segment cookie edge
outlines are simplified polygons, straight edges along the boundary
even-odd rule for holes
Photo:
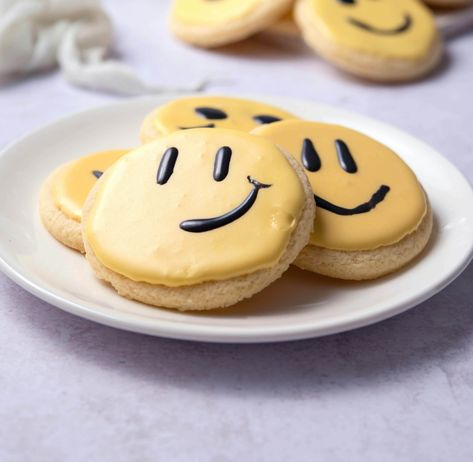
[[[174,35],[181,40],[192,45],[205,48],[213,48],[231,44],[237,42],[241,41],[265,29],[282,17],[291,10],[293,4],[293,0],[280,0],[277,2],[273,0],[269,2],[263,2],[249,15],[236,21],[228,22],[222,22],[215,26],[193,26],[181,23],[175,16],[174,11],[174,4],[171,8],[169,20],[169,26]]]
[[[42,222],[49,233],[60,243],[81,253],[85,253],[84,244],[82,238],[81,223],[74,220],[62,212],[55,202],[52,191],[55,180],[67,166],[61,166],[48,176],[41,188],[39,199],[39,211]]]
[[[372,250],[356,251],[345,251],[328,249],[310,244],[304,248],[294,263],[294,265],[302,269],[333,278],[356,281],[376,279],[399,270],[417,257],[425,248],[431,239],[433,228],[433,211],[428,201],[426,213],[416,230],[412,232],[395,244],[380,247]]]

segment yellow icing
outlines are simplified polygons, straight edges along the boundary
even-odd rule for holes
[[[264,2],[261,0],[175,0],[173,7],[173,16],[181,22],[191,25],[219,25],[223,22],[244,18],[253,12],[259,6]]]
[[[419,0],[356,0],[354,4],[346,4],[339,0],[307,0],[314,14],[312,19],[319,31],[323,33],[326,37],[339,45],[355,51],[386,57],[405,59],[420,59],[428,54],[438,34],[432,14]],[[377,29],[388,31],[392,31],[402,26],[405,20],[405,15],[410,15],[413,25],[407,30],[398,34],[380,35],[369,32],[350,23],[349,18],[354,19]]]
[[[281,119],[292,119],[296,116],[273,106],[267,104],[249,100],[228,97],[208,96],[198,96],[196,97],[190,97],[174,100],[157,109],[154,114],[154,121],[155,127],[161,134],[168,134],[185,127],[197,127],[212,123],[218,128],[222,128],[235,129],[245,131],[250,131],[260,124],[252,118],[258,115],[269,115],[277,117]],[[200,115],[194,110],[199,107],[208,107],[218,109],[226,113],[228,117],[224,119],[214,120],[207,119]]]
[[[143,146],[121,159],[105,174],[86,225],[87,239],[100,262],[108,268],[133,280],[168,286],[185,286],[213,280],[224,280],[274,266],[280,259],[297,224],[303,208],[305,196],[298,177],[282,153],[270,141],[243,132],[221,129],[195,129],[179,131]],[[193,233],[181,229],[180,224],[186,220],[216,217],[232,211],[246,199],[253,189],[247,178],[249,174],[253,179],[272,186],[259,191],[256,201],[248,212],[228,225],[207,232]],[[231,147],[232,153],[228,176],[218,183],[213,176],[216,154],[219,149],[226,146]],[[177,148],[179,153],[171,176],[165,184],[157,184],[157,175],[164,153],[171,147]]]
[[[316,195],[340,207],[351,209],[370,200],[373,195],[381,186],[386,185],[390,190],[385,199],[369,212],[355,215],[342,216],[318,207],[314,230],[309,243],[322,247],[341,250],[366,250],[396,243],[417,228],[425,215],[427,206],[424,192],[412,170],[390,149],[369,137],[353,130],[340,126],[304,121],[285,121],[256,129],[253,133],[266,137],[295,157],[302,165],[301,154],[303,140],[308,139],[312,141],[321,161],[321,169],[315,172],[305,170]],[[341,168],[335,146],[335,140],[342,140],[347,144],[357,165],[358,171],[352,174],[348,173]]]
[[[80,222],[82,215],[82,208],[89,192],[95,184],[97,180],[92,171],[104,171],[110,167],[116,160],[125,154],[128,150],[111,150],[99,152],[83,157],[71,162],[63,167],[61,169],[55,177],[52,189],[53,198],[56,205],[65,215],[74,220]]]

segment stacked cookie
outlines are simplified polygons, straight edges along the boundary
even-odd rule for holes
[[[246,38],[256,33],[270,29],[284,35],[302,35],[306,43],[319,55],[342,70],[359,77],[382,82],[400,82],[424,76],[437,67],[443,54],[443,44],[431,10],[419,0],[218,0],[174,0],[170,16],[170,26],[174,34],[182,40],[193,45],[210,48],[230,44]],[[460,6],[468,4],[472,0],[425,0],[427,4],[434,6]]]
[[[206,310],[229,306],[260,291],[280,277],[293,264],[312,272],[341,279],[356,280],[374,279],[397,270],[415,258],[427,244],[432,230],[432,215],[427,197],[413,172],[393,151],[365,135],[345,127],[301,120],[281,109],[262,103],[234,98],[205,96],[179,99],[159,107],[145,118],[141,128],[142,146],[130,151],[114,151],[92,154],[59,168],[45,181],[40,198],[40,212],[45,226],[58,241],[84,253],[96,276],[112,285],[120,295],[152,305],[183,310]]]

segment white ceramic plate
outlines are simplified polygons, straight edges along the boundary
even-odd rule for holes
[[[121,298],[109,287],[96,280],[83,257],[57,243],[41,225],[37,210],[37,199],[40,185],[52,170],[62,163],[96,150],[134,146],[138,141],[138,129],[143,118],[152,108],[170,98],[161,98],[132,100],[76,114],[38,130],[5,149],[0,156],[0,269],[20,285],[40,298],[73,314],[115,327],[164,337],[219,342],[264,342],[306,338],[344,331],[373,323],[407,310],[435,294],[456,278],[472,259],[473,247],[473,192],[466,180],[444,157],[420,141],[394,128],[377,121],[324,106],[275,98],[260,98],[307,118],[347,125],[370,135],[397,151],[416,172],[429,195],[435,215],[435,231],[430,245],[423,255],[403,271],[374,282],[362,283],[339,282],[292,269],[280,280],[250,300],[229,309],[203,314],[183,314],[169,310],[153,308]]]

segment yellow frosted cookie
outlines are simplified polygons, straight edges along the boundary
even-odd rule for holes
[[[120,160],[103,176],[89,196],[84,209],[83,234],[87,259],[98,277],[110,283],[120,295],[152,305],[183,310],[205,310],[229,306],[260,291],[281,276],[308,242],[313,224],[315,209],[311,188],[300,166],[266,139],[238,131],[223,129],[194,129],[177,132],[141,147]]]
[[[188,97],[174,100],[156,109],[147,116],[142,124],[140,136],[142,144],[176,131],[193,128],[225,128],[249,131],[258,126],[271,123],[285,119],[297,118],[289,113],[271,105],[255,101],[229,97],[209,96],[198,96],[196,97]]]
[[[417,0],[298,0],[295,9],[295,18],[301,29],[305,40],[320,55],[341,69],[357,76],[378,81],[400,81],[414,79],[431,71],[440,61],[443,49],[442,42],[432,14],[428,8]]]
[[[84,249],[81,233],[81,226],[82,208],[89,192],[106,169],[127,152],[126,150],[111,150],[98,152],[78,159],[60,167],[49,176],[43,185],[40,196],[39,210],[43,223],[52,236],[65,245],[83,253]]]
[[[174,0],[171,10],[170,19],[170,26],[175,35],[185,42],[202,47],[215,47],[237,42],[263,30],[290,10],[294,0]]]
[[[432,216],[425,192],[412,171],[392,150],[369,137],[353,130],[341,126],[305,121],[285,121],[256,129],[252,132],[270,140],[293,156],[305,170],[311,184],[317,209],[317,217],[309,245],[302,251],[295,264],[302,268],[336,278],[358,280],[376,278],[399,269],[418,255],[428,242],[432,228]]]

